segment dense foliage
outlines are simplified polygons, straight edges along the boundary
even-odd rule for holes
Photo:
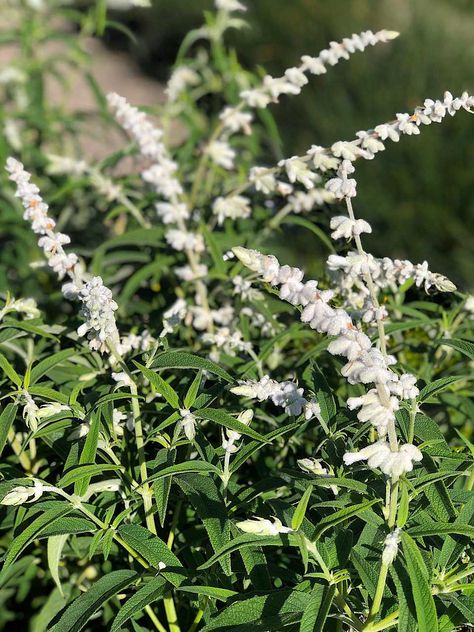
[[[364,238],[373,228],[357,215],[357,173],[406,136],[436,135],[445,119],[467,117],[474,109],[473,96],[447,94],[327,148],[308,143],[308,153],[263,166],[259,163],[279,137],[267,106],[285,99],[287,108],[308,83],[344,61],[384,46],[388,57],[395,32],[384,30],[349,36],[275,77],[259,77],[244,70],[226,40],[227,32],[244,27],[245,7],[236,0],[217,0],[204,25],[186,36],[166,90],[168,100],[147,115],[117,94],[103,95],[84,67],[80,38],[106,28],[106,3],[100,1],[87,15],[65,7],[62,16],[81,25],[76,36],[65,36],[54,23],[59,7],[29,0],[10,8],[15,27],[6,39],[20,36],[21,46],[2,84],[5,168],[2,219],[10,238],[2,253],[4,292],[0,304],[0,545],[2,552],[0,626],[40,631],[118,630],[323,632],[348,631],[451,632],[473,624],[474,448],[472,442],[473,301],[427,264],[368,254]],[[42,47],[53,38],[65,38],[74,63],[85,73],[96,96],[104,133],[119,126],[124,132],[123,147],[93,165],[80,151],[84,119],[51,106],[43,92],[48,74],[62,77]],[[309,245],[326,252],[327,262],[318,281],[305,279],[301,268],[285,265],[269,252],[276,235],[287,240],[293,225],[304,231]],[[177,120],[180,140],[172,137]]]

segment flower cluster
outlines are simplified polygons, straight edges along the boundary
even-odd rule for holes
[[[272,401],[274,405],[284,408],[286,414],[294,416],[299,416],[304,410],[306,419],[310,419],[320,414],[320,407],[316,402],[307,400],[303,395],[304,389],[299,387],[293,382],[287,381],[279,382],[265,375],[258,381],[249,380],[240,382],[239,386],[232,388],[231,391],[235,394],[256,399],[261,402],[268,400]]]
[[[377,430],[380,437],[385,437],[393,426],[400,399],[414,398],[418,393],[415,377],[409,374],[398,375],[390,368],[395,362],[395,358],[385,355],[381,350],[374,347],[369,337],[354,325],[348,313],[340,308],[334,308],[329,304],[334,292],[319,289],[316,281],[303,282],[303,272],[297,268],[280,265],[276,257],[263,255],[256,251],[238,247],[233,250],[243,264],[259,275],[264,280],[272,285],[280,287],[280,297],[294,305],[302,306],[301,320],[320,333],[336,336],[327,347],[331,354],[345,356],[347,361],[340,373],[352,384],[374,384],[375,388],[362,397],[348,399],[349,408],[360,408],[359,419],[370,422]],[[413,446],[404,446],[404,451],[392,459],[390,449],[396,450],[396,439],[392,430],[391,445],[382,440],[378,445],[375,453],[379,458],[368,459],[369,467],[382,465],[382,472],[395,477],[408,470],[409,462],[418,460],[419,451]],[[276,384],[268,377],[258,383],[245,383],[232,391],[242,395],[255,397],[261,400],[272,398]],[[302,410],[302,392],[293,411]],[[278,390],[275,398],[280,402]],[[353,457],[348,455],[348,464]]]

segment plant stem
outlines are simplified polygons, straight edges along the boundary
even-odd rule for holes
[[[134,421],[135,437],[139,460],[140,475],[142,486],[142,493],[147,528],[155,535],[157,534],[153,513],[152,504],[152,491],[148,483],[148,476],[145,451],[144,446],[144,440],[140,409],[138,401],[138,393],[136,384],[132,375],[112,341],[108,340],[107,344],[113,356],[117,361],[126,373],[130,380],[131,403],[132,413]]]
[[[203,601],[203,605],[199,608],[196,614],[192,624],[189,629],[188,632],[194,632],[196,631],[205,611],[206,605],[207,607],[208,597],[205,597]]]
[[[161,623],[153,611],[153,610],[150,605],[146,605],[148,606],[145,606],[145,610],[151,620],[159,632],[167,632],[166,629]]]

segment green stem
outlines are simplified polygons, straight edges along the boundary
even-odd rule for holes
[[[131,403],[132,413],[134,421],[135,438],[138,454],[140,475],[142,486],[142,493],[147,528],[155,535],[157,534],[153,513],[152,500],[152,491],[148,483],[148,476],[145,451],[144,446],[144,439],[141,415],[138,399],[138,390],[132,375],[112,341],[108,340],[107,344],[113,356],[117,361],[126,373],[130,380]]]
[[[203,605],[199,608],[196,614],[192,624],[189,629],[188,632],[194,632],[196,631],[205,611],[208,601],[208,597],[205,597],[203,601]]]
[[[415,429],[415,423],[417,408],[417,404],[416,399],[412,399],[411,404],[409,416],[408,442],[408,443],[412,443],[414,439]]]
[[[151,620],[159,632],[167,632],[166,629],[161,623],[153,611],[150,605],[146,605],[148,606],[145,606],[145,610]]]

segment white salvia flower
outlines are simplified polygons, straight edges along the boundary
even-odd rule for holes
[[[238,329],[224,326],[219,328],[214,333],[207,333],[202,336],[203,343],[215,345],[217,347],[222,349],[228,355],[234,356],[236,351],[247,353],[252,352],[252,344],[244,340],[243,333]],[[196,324],[194,321],[194,325],[196,328]]]
[[[297,214],[310,212],[315,206],[321,206],[326,203],[332,203],[336,200],[335,196],[324,188],[318,187],[319,188],[314,188],[308,191],[295,191],[288,199],[288,203],[292,205],[293,212]]]
[[[236,153],[226,141],[220,141],[216,140],[211,142],[205,149],[205,152],[215,164],[227,170],[233,170]]]
[[[285,182],[279,181],[277,181],[276,188],[277,192],[283,197],[287,197],[288,196],[294,191],[294,187],[290,184]]]
[[[281,160],[278,164],[279,167],[284,167],[291,183],[299,182],[304,185],[308,189],[314,188],[314,183],[318,180],[318,176],[309,169],[307,163],[297,156],[294,156],[285,160]]]
[[[223,434],[222,446],[224,450],[230,454],[234,454],[239,450],[239,446],[235,445],[237,441],[239,441],[241,437],[241,434],[233,430],[225,429],[225,435]],[[238,415],[237,420],[244,424],[244,425],[249,426],[252,420],[254,415],[253,411],[249,409],[242,412]]]
[[[312,457],[308,458],[298,459],[297,462],[298,466],[305,472],[321,477],[330,477],[334,476],[334,472],[331,467],[327,468],[323,467],[321,463],[318,459]],[[331,484],[330,488],[334,495],[338,495],[338,491],[337,486]]]
[[[303,388],[298,388],[296,383],[290,382],[283,382],[279,384],[279,388],[271,397],[272,401],[275,405],[283,407],[285,409],[285,413],[292,416],[299,416],[306,407],[307,401],[303,396]]]
[[[387,535],[384,541],[384,549],[382,555],[382,563],[386,566],[392,564],[395,559],[398,552],[398,547],[401,537],[401,529],[397,527],[394,531]]]
[[[346,216],[334,216],[330,222],[330,227],[333,231],[330,236],[335,240],[341,238],[350,239],[357,235],[364,233],[372,233],[372,228],[366,221],[361,219],[357,220],[353,220]]]
[[[233,294],[239,294],[243,300],[248,301],[262,300],[262,294],[256,289],[252,285],[251,281],[248,280],[237,274],[232,280],[234,288],[233,290]]]
[[[388,386],[389,390],[398,397],[403,400],[410,399],[414,399],[419,395],[419,390],[416,386],[416,376],[407,373],[400,376],[395,380],[389,383]]]
[[[276,180],[274,175],[271,170],[264,167],[252,167],[250,171],[249,177],[249,181],[254,185],[257,191],[261,191],[263,194],[267,195],[275,191],[276,185]]]
[[[25,402],[22,414],[23,418],[29,429],[35,432],[37,428],[39,418],[38,414],[39,408],[27,390],[22,390],[22,396]]]
[[[394,480],[398,480],[402,475],[413,470],[413,464],[422,460],[423,456],[419,449],[415,446],[411,444],[407,444],[401,445],[398,451],[391,452],[389,443],[381,439],[375,443],[370,445],[358,452],[350,453],[346,453],[343,458],[345,464],[350,465],[356,462],[363,461],[367,461],[368,466],[372,469],[378,468],[386,475],[390,477]]]
[[[344,160],[351,162],[355,161],[359,156],[363,155],[363,152],[361,152],[360,147],[353,142],[342,141],[338,141],[331,146],[331,151],[333,155]],[[352,173],[349,170],[348,173]]]
[[[239,96],[244,102],[248,106],[253,108],[264,109],[270,104],[272,100],[267,91],[262,88],[255,88],[242,91]]]
[[[405,113],[397,113],[396,116],[398,123],[398,128],[401,133],[409,135],[416,135],[420,134],[420,130],[417,124],[416,120],[417,120],[416,116]]]
[[[13,66],[8,66],[1,71],[0,72],[0,85],[6,85],[11,83],[16,84],[23,84],[27,82],[27,77],[26,73],[22,70]]]
[[[226,107],[219,116],[224,125],[224,129],[232,133],[236,133],[242,130],[247,135],[251,135],[251,122],[253,117],[251,113],[241,111],[237,108],[231,107]]]
[[[185,300],[179,297],[175,302],[169,309],[164,312],[163,317],[163,330],[160,335],[160,339],[168,334],[173,332],[174,328],[182,322],[186,315],[188,310],[187,304]]]
[[[148,121],[146,115],[135,107],[129,104],[125,98],[115,93],[108,93],[107,98],[108,104],[118,122],[130,135],[137,143],[142,154],[153,161],[159,162],[163,156],[162,131],[158,129]]]
[[[119,341],[119,337],[114,314],[118,307],[117,303],[113,299],[112,291],[104,285],[101,277],[93,277],[79,290],[79,297],[82,303],[81,313],[86,322],[78,328],[77,332],[80,337],[87,335],[91,349],[103,351],[106,347],[107,339],[115,344]]]
[[[52,175],[67,175],[81,176],[88,172],[88,166],[86,162],[82,160],[76,160],[72,158],[53,154],[47,154],[46,157],[49,163],[46,172]]]
[[[108,7],[115,10],[126,10],[130,9],[134,7],[144,8],[148,8],[152,6],[151,4],[151,0],[106,0]]]
[[[370,154],[373,156],[377,153],[385,150],[385,146],[383,142],[377,136],[366,131],[360,131],[356,133],[356,135],[360,142],[360,147],[366,151],[368,155],[366,157],[368,158]]]
[[[160,202],[155,205],[156,210],[158,215],[164,224],[176,223],[182,220],[189,219],[190,215],[188,207],[184,203],[172,202]]]
[[[71,409],[69,406],[61,404],[57,402],[51,402],[40,407],[36,414],[37,419],[42,419],[50,417],[64,411],[70,411]]]
[[[346,177],[350,174],[354,172],[354,168],[352,164],[349,160],[343,160],[337,171],[337,177],[330,179],[326,184],[326,189],[332,193],[333,193],[336,198],[341,199],[348,197],[356,197],[356,188],[357,184],[356,180]]]
[[[174,269],[176,276],[184,281],[191,281],[202,278],[206,277],[208,273],[208,267],[204,264],[197,264],[193,270],[190,265],[187,265],[180,267]]]
[[[352,397],[347,400],[347,405],[350,410],[361,408],[357,415],[358,419],[362,422],[370,422],[377,430],[380,437],[384,437],[387,433],[388,425],[395,421],[395,413],[399,408],[399,403],[397,397],[392,397],[388,398],[388,405],[384,405],[380,399],[379,395],[376,389],[371,389],[365,395],[358,397]]]
[[[27,319],[39,317],[40,313],[35,300],[32,298],[12,299],[7,296],[6,302],[4,306],[0,311],[0,320],[7,314],[11,312],[21,313],[25,315]]]
[[[237,0],[215,0],[215,5],[217,9],[229,12],[240,11],[246,11],[248,8]]]
[[[465,301],[463,309],[471,315],[474,315],[474,295],[470,295]]]
[[[189,441],[193,441],[195,437],[196,431],[196,417],[191,413],[189,409],[180,409],[181,421],[181,425],[183,429],[184,433],[186,437]]]
[[[112,379],[117,383],[117,388],[124,387],[129,387],[132,385],[132,381],[128,374],[125,372],[112,372],[111,375]]]
[[[327,70],[322,60],[318,57],[312,57],[304,54],[301,58],[302,64],[300,69],[304,71],[314,75],[318,75],[325,74]]]
[[[286,70],[284,74],[287,80],[291,83],[295,85],[300,88],[307,84],[308,84],[308,79],[304,73],[299,67],[293,67]]]
[[[156,193],[161,195],[168,199],[181,195],[184,192],[182,186],[176,177],[178,164],[168,158],[160,160],[160,162],[143,171],[141,175],[144,181],[153,187]]]
[[[67,437],[67,441],[76,441],[85,437],[89,433],[90,427],[90,422],[85,422],[80,424],[69,433]]]
[[[188,86],[194,86],[200,83],[200,78],[196,71],[187,66],[180,66],[173,71],[166,88],[165,91],[170,102],[176,101],[181,94],[185,91]]]
[[[138,334],[130,333],[122,337],[117,347],[117,349],[121,355],[125,355],[133,351],[147,351],[157,342],[146,328],[145,330]]]
[[[310,400],[305,404],[304,410],[305,420],[310,420],[314,418],[320,418],[321,414],[321,409],[319,403],[315,400]]]
[[[291,533],[293,530],[287,527],[284,527],[279,519],[275,518],[273,522],[267,519],[257,517],[236,523],[236,526],[245,533],[250,533],[255,535],[270,536],[281,534]]]
[[[218,197],[213,204],[213,212],[217,217],[218,224],[222,225],[226,218],[234,220],[241,218],[248,218],[251,213],[251,209],[249,203],[250,202],[248,198],[238,195],[227,197]]]
[[[337,169],[340,163],[339,159],[332,155],[323,147],[315,145],[312,145],[310,149],[305,153],[311,157],[314,167],[319,170],[323,172],[328,170],[332,170]]]
[[[16,486],[9,492],[8,492],[0,502],[1,505],[11,506],[15,506],[23,504],[27,502],[33,502],[39,499],[45,490],[43,485],[39,480],[34,480],[34,486]]]
[[[134,427],[134,422],[132,417],[125,413],[117,409],[113,409],[112,422],[114,430],[118,438],[124,436],[124,425],[129,431],[133,431]]]
[[[371,301],[368,301],[364,309],[362,316],[362,321],[368,324],[374,322],[383,320],[388,317],[388,312],[385,306],[380,306],[376,307]]]
[[[201,234],[177,229],[171,229],[165,233],[165,238],[172,248],[179,251],[188,250],[198,253],[203,252],[205,248],[203,236]]]
[[[279,96],[283,94],[288,94],[297,95],[301,93],[301,88],[288,80],[285,76],[281,77],[273,77],[269,75],[266,75],[263,80],[263,87],[270,95],[273,102],[278,102]]]

